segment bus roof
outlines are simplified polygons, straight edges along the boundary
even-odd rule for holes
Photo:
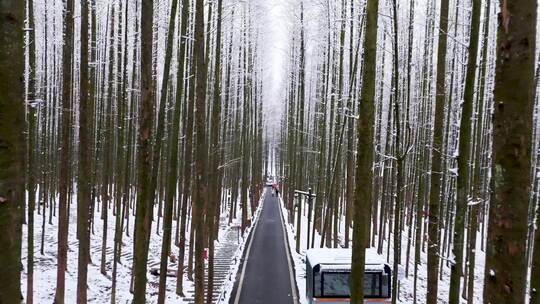
[[[330,248],[318,248],[316,249],[311,249],[307,251],[306,258],[310,265],[313,267],[320,264],[331,265],[341,265],[346,264],[350,265],[352,261],[352,249],[340,248],[336,249]],[[378,254],[375,248],[366,248],[366,265],[382,265],[387,264],[383,256]]]

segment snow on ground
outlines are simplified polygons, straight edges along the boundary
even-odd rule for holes
[[[44,255],[40,254],[40,247],[42,216],[35,211],[34,247],[35,256],[34,265],[34,303],[52,303],[55,295],[56,279],[58,218],[53,216],[52,225],[48,225],[48,209],[46,219]],[[112,209],[109,209],[107,236],[107,276],[102,275],[100,271],[102,237],[103,233],[103,222],[100,218],[100,212],[95,213],[94,226],[91,235],[91,256],[92,262],[88,267],[88,303],[102,303],[110,300],[115,216],[112,215]],[[132,295],[129,291],[130,287],[133,246],[134,216],[130,209],[129,220],[129,236],[124,230],[121,262],[118,266],[116,303],[127,304],[132,302]],[[68,264],[65,285],[65,303],[76,303],[78,241],[76,237],[76,203],[72,203],[70,210],[68,244]],[[153,224],[149,249],[148,270],[153,267],[159,267],[162,240],[160,228],[159,236],[156,232],[156,220]],[[23,235],[22,262],[24,266],[21,281],[22,294],[26,297],[27,274],[26,270],[27,262],[27,225],[23,225]],[[147,303],[156,303],[159,284],[159,277],[147,273]],[[171,303],[184,303],[183,299],[176,294],[176,278],[167,277],[166,302]],[[193,284],[184,274],[184,291],[193,290]],[[229,226],[220,227],[219,237],[223,236]],[[177,270],[177,264],[169,262],[169,269]],[[178,247],[173,245],[172,253],[178,257]],[[221,296],[227,298],[227,289],[225,286]],[[231,269],[231,276],[236,273],[237,265]],[[237,256],[241,257],[243,246],[237,251]],[[176,221],[173,221],[173,239],[176,226]],[[186,236],[189,243],[189,221]],[[157,205],[153,213],[157,216]],[[96,205],[96,210],[100,210],[100,206]],[[186,261],[184,265],[187,265],[187,251],[186,254]],[[75,195],[72,202],[76,202]],[[222,217],[227,217],[226,213]]]
[[[296,219],[293,224],[289,223],[286,226],[287,233],[295,270],[297,287],[299,292],[299,301],[303,304],[307,303],[305,292],[306,288],[305,259],[307,235],[307,216],[305,213],[306,208],[303,208],[303,212],[301,228],[301,242],[300,240],[301,253],[295,252],[296,244],[296,230],[295,232]],[[412,274],[414,267],[414,247],[411,246],[411,258],[409,266],[409,277],[404,276],[399,283],[399,294],[398,303],[408,304],[413,302],[414,284],[414,279]],[[476,252],[474,303],[482,303],[483,281],[484,275],[485,253],[478,249]],[[419,304],[425,301],[427,289],[427,252],[421,252],[421,262],[418,273],[418,281],[417,298]],[[439,303],[447,303],[450,283],[450,269],[444,261],[443,274],[443,279],[439,281]],[[406,249],[408,237],[408,229],[404,229],[402,236],[402,261],[406,260]],[[280,197],[283,215],[286,220],[289,216],[284,204],[283,199]],[[321,237],[317,231],[315,234],[315,245],[318,249]],[[384,250],[383,255],[386,260],[388,252],[386,250],[388,245],[386,239],[383,246]],[[390,259],[388,262],[392,263],[393,252],[391,243],[389,255]],[[344,225],[340,225],[340,239],[343,240],[343,235]],[[479,234],[477,240],[477,248],[480,248],[481,242],[481,238]],[[466,303],[465,298],[460,301]]]
[[[53,217],[52,225],[48,225],[48,214],[45,235],[44,255],[40,254],[41,223],[42,217],[35,212],[35,227],[34,232],[35,240],[34,249],[35,255],[34,278],[34,302],[39,303],[52,303],[54,299],[56,280],[58,217]],[[94,226],[91,232],[91,257],[92,263],[88,265],[88,303],[100,303],[110,300],[112,273],[113,247],[115,218],[112,214],[112,209],[109,208],[107,236],[107,277],[100,273],[101,247],[103,236],[103,222],[100,218],[100,213],[96,213],[94,220]],[[118,266],[117,283],[117,303],[130,303],[132,299],[130,291],[133,244],[134,216],[130,209],[129,220],[129,237],[124,230],[121,262]],[[66,303],[76,303],[78,241],[76,237],[76,197],[74,197],[70,209],[68,243],[68,262],[65,285],[66,286],[65,297]],[[161,235],[155,234],[156,222],[153,222],[149,251],[148,266],[153,268],[155,263],[159,263],[161,252]],[[159,277],[148,274],[147,297],[148,304],[157,302],[157,296]],[[176,279],[167,277],[167,287],[166,296],[167,300],[182,304],[182,299],[175,294]],[[27,225],[23,226],[23,242],[22,261],[26,268],[27,246]],[[26,269],[22,272],[22,286],[23,295],[26,295]],[[193,283],[184,276],[184,291]],[[178,247],[173,246],[172,250],[173,254],[178,255]],[[101,207],[96,204],[96,210]],[[154,211],[157,215],[157,205]],[[169,268],[173,269],[172,263]]]
[[[44,255],[40,254],[42,216],[35,212],[34,246],[35,257],[34,276],[34,299],[36,303],[53,303],[56,281],[57,245],[57,218],[53,216],[53,225],[48,224],[48,210],[46,216]],[[109,209],[107,240],[107,277],[100,273],[101,250],[103,222],[96,213],[91,241],[91,252],[92,262],[88,267],[88,303],[99,303],[110,300],[110,296],[115,218]],[[122,264],[118,264],[117,291],[117,303],[127,304],[131,302],[132,296],[129,290],[131,278],[130,276],[132,263],[134,216],[130,211],[129,220],[129,237],[124,230],[122,253]],[[293,260],[300,303],[307,303],[305,296],[305,259],[307,231],[307,215],[302,214],[301,253],[296,253],[296,232],[293,224],[285,224]],[[76,303],[76,296],[78,243],[76,239],[76,204],[71,204],[68,243],[68,269],[66,275],[66,303]],[[240,238],[240,245],[235,254],[234,261],[229,272],[229,277],[222,289],[219,298],[223,304],[229,301],[246,243],[252,227],[249,227]],[[474,303],[482,303],[483,278],[485,253],[477,249],[475,272],[475,294]],[[161,251],[161,235],[156,234],[156,222],[153,222],[149,255],[149,267],[159,267]],[[418,282],[418,298],[420,303],[425,299],[427,279],[426,274],[427,255],[422,251]],[[413,303],[413,276],[400,280],[399,303]],[[446,303],[449,290],[449,269],[444,262],[443,278],[439,283],[439,303]],[[156,303],[159,277],[148,274],[147,297],[148,303]],[[22,260],[24,267],[21,284],[23,295],[26,295],[27,225],[23,225],[23,237]],[[167,302],[176,303],[183,303],[183,299],[175,294],[176,278],[167,278]],[[404,230],[402,240],[403,262],[406,257],[407,233],[408,229]],[[184,276],[184,290],[193,290],[193,284]],[[288,213],[284,207],[282,198],[281,200],[283,217],[287,221]],[[257,209],[254,215],[253,224],[257,221],[261,208]],[[315,245],[320,244],[320,235],[315,233]],[[232,226],[241,224],[239,218],[233,220]],[[176,263],[169,263],[169,269],[176,269]],[[225,233],[228,227],[220,229],[220,237]],[[178,248],[173,245],[173,254],[178,255]],[[410,273],[413,268],[413,259],[410,260]],[[262,207],[264,192],[258,205]],[[477,248],[480,248],[481,239],[479,236]],[[391,259],[393,255],[391,247],[389,255]],[[387,245],[385,240],[385,259]],[[345,227],[341,224],[341,233]],[[189,237],[189,230],[185,235]],[[411,248],[412,254],[415,248]]]

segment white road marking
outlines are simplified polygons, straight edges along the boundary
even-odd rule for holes
[[[248,246],[246,255],[244,260],[241,274],[239,283],[236,294],[235,300],[234,304],[239,304],[242,287],[243,283],[248,259],[249,261],[249,257],[251,250],[251,248],[255,234],[260,216],[260,212],[255,223],[254,226]],[[263,199],[263,202],[261,207],[261,211],[262,213],[262,208],[264,208],[265,200],[267,199]]]
[[[287,237],[287,233],[285,227],[285,222],[283,216],[282,204],[281,203],[280,198],[278,195],[278,200],[280,217],[282,224],[283,234],[283,238],[285,246],[287,250],[287,260],[289,271],[291,287],[291,289],[293,296],[293,303],[298,303],[298,297],[296,293],[295,279],[294,278],[292,267],[291,258],[291,254],[289,245]]]

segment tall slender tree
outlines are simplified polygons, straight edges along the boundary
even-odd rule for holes
[[[353,224],[353,253],[351,273],[351,303],[359,304],[364,302],[364,290],[365,252],[369,241],[368,226],[371,220],[372,192],[373,162],[374,141],[373,128],[375,124],[375,105],[377,54],[377,37],[379,4],[379,0],[368,0],[366,4],[366,20],[365,35],[363,43],[364,47],[364,65],[359,103],[358,107],[360,115],[357,127],[358,140],[357,147],[356,179]]]
[[[160,269],[160,276],[158,292],[158,304],[163,304],[165,301],[165,297],[166,281],[168,265],[168,257],[170,252],[172,229],[173,205],[173,198],[176,187],[176,181],[173,181],[167,185],[167,191],[165,195],[165,209],[163,223],[163,230],[162,247]],[[171,6],[170,10],[169,25],[167,37],[166,54],[166,60],[161,91],[161,103],[160,107],[165,107],[168,95],[167,88],[172,57],[174,36],[176,24],[178,4],[178,0],[173,0]],[[177,153],[173,154],[172,153],[168,154],[170,163],[172,158],[177,158]],[[170,146],[177,146],[177,142],[172,142]],[[154,158],[160,151],[154,151]],[[177,170],[176,165],[172,168],[168,170]],[[156,138],[156,140],[161,142],[161,138]],[[163,117],[166,113],[161,113]],[[157,163],[153,165],[157,167]],[[174,159],[172,162],[177,162]]]
[[[305,81],[305,40],[304,17],[304,2],[301,0],[300,5],[301,12],[300,13],[300,41],[299,68],[298,75],[299,73],[298,86],[298,125],[298,146],[300,147],[300,151],[298,154],[298,164],[299,168],[303,168],[305,154],[303,153],[304,139],[304,122],[305,96],[306,88]],[[297,215],[297,224],[296,228],[297,232],[296,243],[296,251],[300,253],[300,241],[302,210],[302,204],[300,201],[297,206],[298,210]],[[298,186],[302,187],[303,185],[301,177],[298,181]],[[303,176],[299,173],[299,177]]]
[[[87,287],[88,265],[90,258],[90,227],[91,197],[92,187],[91,183],[92,153],[90,149],[79,149],[79,167],[77,185],[77,228],[79,244],[78,261],[77,298],[77,304],[83,304],[87,303]],[[79,141],[80,147],[92,147],[92,142],[91,117],[86,113],[91,113],[92,105],[92,100],[89,99],[89,89],[88,66],[89,43],[88,0],[81,0],[80,53],[80,100],[79,107],[80,111],[79,126]]]
[[[33,304],[34,270],[34,216],[36,201],[36,178],[37,174],[35,149],[37,141],[36,131],[37,117],[38,113],[37,108],[39,103],[36,99],[36,72],[37,68],[36,61],[36,36],[34,10],[34,0],[27,0],[27,21],[28,57],[27,108],[27,119],[28,123],[27,132],[27,142],[28,146],[27,157],[27,179],[28,201],[28,229],[27,246],[28,250],[27,265],[27,283],[26,300],[27,304]]]
[[[0,112],[3,116],[0,120],[0,229],[0,248],[2,248],[0,255],[0,281],[2,285],[0,289],[0,303],[20,303],[22,297],[20,283],[21,259],[22,213],[24,209],[24,188],[25,156],[24,115],[25,111],[24,102],[24,41],[25,3],[19,0],[9,0],[0,2]]]
[[[206,139],[206,101],[207,79],[207,65],[204,52],[205,48],[204,31],[204,0],[195,0],[194,46],[193,51],[194,52],[196,83],[195,89],[196,93],[195,106],[195,130],[196,134],[195,139],[194,188],[194,194],[192,207],[193,209],[192,213],[195,238],[195,302],[199,304],[204,303],[204,262],[203,251],[205,246],[203,231],[203,208],[206,204],[208,192],[206,181],[207,156]]]
[[[142,0],[141,15],[141,82],[141,96],[138,119],[139,125],[137,153],[137,191],[136,208],[134,254],[133,266],[134,286],[134,293],[133,304],[140,304],[146,303],[146,284],[147,280],[146,275],[147,270],[149,233],[151,208],[153,208],[154,193],[150,192],[150,178],[147,173],[151,171],[151,139],[154,102],[154,82],[152,77],[153,71],[152,61],[154,6],[154,0]]]
[[[392,272],[397,275],[401,262],[401,252],[402,242],[401,237],[403,228],[403,195],[404,175],[406,152],[403,142],[403,133],[405,133],[402,127],[402,113],[401,90],[399,87],[400,80],[399,49],[399,33],[398,26],[399,22],[398,15],[398,4],[396,0],[393,0],[393,20],[392,24],[394,29],[392,38],[393,48],[392,98],[393,102],[392,108],[393,112],[392,122],[394,126],[393,137],[393,147],[396,160],[394,169],[395,181],[394,209],[393,254],[393,267]],[[398,275],[392,276],[392,303],[396,304],[399,294],[399,284]]]
[[[181,214],[179,238],[179,248],[177,278],[176,293],[183,296],[183,278],[186,243],[186,228],[188,217],[188,207],[192,183],[191,179],[192,171],[193,129],[194,98],[193,77],[190,77],[188,81],[189,85],[187,95],[185,108],[185,112],[184,142],[183,149],[184,147],[183,160],[184,164],[182,181],[183,185],[183,189],[181,207]],[[187,39],[188,19],[190,15],[190,0],[183,0],[182,7],[182,15],[180,56],[183,56],[182,51],[186,51],[187,47],[191,40]],[[184,86],[183,84],[178,86],[176,97],[177,103],[182,97],[182,93]],[[185,72],[179,68],[184,66],[181,63],[178,70],[179,80],[183,82]],[[189,70],[193,70],[193,60],[189,59]]]
[[[428,247],[427,270],[427,293],[426,304],[436,304],[438,301],[438,281],[439,259],[439,224],[440,196],[443,156],[443,136],[444,108],[446,97],[446,53],[448,22],[449,0],[441,0],[439,23],[438,43],[437,52],[437,68],[435,102],[435,115],[433,123],[433,136],[430,184],[430,188],[428,222]]]
[[[65,274],[67,266],[68,216],[68,185],[70,181],[69,175],[70,145],[71,110],[72,106],[71,96],[72,84],[72,60],[74,32],[74,0],[63,0],[64,8],[64,42],[62,52],[63,67],[62,96],[62,103],[60,144],[62,148],[60,155],[59,182],[58,221],[58,255],[56,284],[55,303],[64,304],[65,288]]]
[[[222,20],[223,0],[217,0],[216,15],[217,24],[216,25],[215,55],[213,98],[213,104],[211,122],[211,129],[209,157],[209,161],[210,171],[214,173],[209,175],[208,187],[209,191],[208,208],[206,208],[208,212],[207,217],[208,232],[209,260],[208,271],[207,304],[211,304],[213,300],[214,274],[214,262],[215,254],[214,241],[217,236],[214,227],[216,225],[215,214],[219,212],[220,202],[220,182],[219,180],[222,176],[219,162],[221,161],[220,133],[222,112],[221,107],[221,54]],[[216,222],[219,224],[219,217]]]
[[[468,202],[469,186],[469,156],[471,148],[472,133],[471,124],[473,106],[475,91],[475,78],[477,63],[478,43],[480,27],[481,0],[472,0],[472,11],[470,33],[469,53],[467,66],[465,87],[464,92],[464,99],[462,105],[462,110],[459,135],[459,148],[458,167],[456,209],[453,248],[454,262],[451,267],[451,271],[449,299],[449,304],[456,304],[460,302],[460,293],[461,279],[463,275],[463,258],[465,225],[465,221]],[[476,231],[470,231],[470,233],[476,233]]]
[[[532,119],[535,85],[534,77],[537,13],[536,15],[537,1],[531,0],[519,0],[511,2],[505,1],[501,2],[498,28],[497,51],[497,65],[495,73],[493,130],[492,192],[490,201],[485,273],[484,303],[524,303],[527,280],[526,242],[528,222],[528,206],[531,182],[529,172],[531,165],[532,129]]]

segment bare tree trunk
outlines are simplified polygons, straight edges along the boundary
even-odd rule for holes
[[[441,176],[443,157],[443,135],[444,105],[446,97],[445,85],[446,71],[446,51],[447,41],[449,0],[441,0],[439,27],[439,34],[437,60],[437,68],[435,112],[435,117],[433,123],[434,132],[433,139],[431,169],[431,182],[429,202],[428,227],[427,289],[427,293],[426,304],[436,304],[438,301],[438,287],[439,243],[439,218],[440,202]]]
[[[163,304],[165,301],[165,294],[169,255],[171,244],[172,226],[173,204],[173,198],[176,191],[176,181],[167,184],[167,192],[165,200],[165,212],[163,222],[163,229],[162,246],[158,295],[158,304]],[[170,9],[169,25],[166,46],[165,63],[162,87],[161,88],[161,100],[160,109],[164,108],[167,101],[167,87],[169,78],[172,54],[177,12],[178,0],[173,0]],[[170,171],[174,170],[176,174],[177,153],[173,154],[169,154],[169,161],[174,158],[173,162],[175,163],[174,167],[169,169]],[[159,153],[159,151],[154,151],[154,161]],[[164,120],[165,112],[162,112],[160,119]],[[177,141],[170,144],[172,146],[178,146]],[[156,139],[157,142],[162,142],[162,138],[158,137]],[[154,162],[154,168],[158,168],[158,162]]]
[[[57,279],[56,284],[55,303],[60,304],[64,304],[65,282],[65,274],[67,266],[68,210],[67,196],[69,179],[69,161],[70,145],[69,141],[70,137],[71,111],[72,65],[73,39],[73,21],[74,5],[73,0],[64,0],[64,34],[63,57],[63,66],[62,105],[60,142],[62,147],[60,156],[59,187],[59,196],[58,243]]]
[[[183,179],[182,177],[183,187],[181,212],[179,246],[178,265],[177,278],[176,293],[183,296],[183,279],[186,242],[186,229],[188,214],[188,205],[191,192],[192,155],[193,129],[194,98],[193,78],[189,77],[189,92],[187,100],[187,105],[185,108],[187,111],[185,123],[184,146],[184,158]],[[182,22],[181,29],[182,33],[181,37],[187,36],[187,27],[189,15],[190,0],[183,0],[182,7]],[[183,38],[180,46],[181,50],[185,50],[190,40]],[[184,71],[179,69],[179,81],[183,81]],[[181,97],[182,91],[177,90],[177,102]],[[190,60],[190,70],[193,71],[194,67],[192,60]]]
[[[357,127],[358,140],[357,145],[356,180],[354,209],[356,210],[353,215],[353,253],[351,273],[351,303],[359,304],[364,302],[364,290],[365,252],[366,244],[369,244],[369,226],[371,222],[372,191],[374,138],[373,137],[373,128],[375,124],[375,107],[374,103],[376,88],[376,79],[377,33],[379,4],[378,0],[368,0],[366,10],[366,23],[364,44],[364,68],[362,78],[362,85],[358,107],[360,115]]]
[[[207,157],[205,121],[206,103],[207,73],[207,65],[204,52],[205,48],[204,33],[204,0],[196,0],[195,12],[194,45],[194,56],[196,72],[196,81],[195,120],[195,148],[194,185],[193,216],[195,239],[195,303],[200,304],[204,303],[204,268],[203,251],[204,247],[203,222],[203,208],[206,204],[208,190],[206,180]]]
[[[0,15],[0,112],[2,116],[0,123],[0,140],[2,147],[0,151],[0,232],[0,246],[1,250],[0,265],[0,281],[2,285],[0,289],[0,303],[20,303],[22,298],[20,285],[21,275],[22,213],[24,209],[25,161],[26,146],[24,132],[24,55],[24,34],[25,8],[24,1],[14,0],[2,1]]]
[[[144,304],[146,301],[146,284],[147,280],[146,275],[147,269],[149,233],[151,208],[153,208],[154,193],[150,192],[150,178],[147,173],[151,171],[151,141],[152,123],[154,103],[154,82],[152,76],[153,71],[152,62],[154,4],[154,0],[143,0],[141,10],[141,39],[142,43],[141,70],[141,97],[138,116],[139,126],[137,160],[137,193],[134,244],[134,258],[133,265],[134,287],[134,293],[133,304]]]
[[[220,85],[221,81],[221,53],[222,19],[222,13],[223,5],[222,0],[218,0],[217,5],[217,24],[216,29],[214,79],[213,96],[213,105],[211,121],[211,131],[210,154],[209,163],[211,174],[209,174],[209,184],[208,188],[210,196],[208,200],[207,216],[208,234],[209,261],[208,268],[208,283],[206,304],[211,304],[213,300],[214,274],[214,241],[217,237],[217,230],[214,226],[219,225],[219,217],[217,220],[214,218],[220,207],[220,190],[222,174],[222,170],[219,163],[221,159],[220,135],[221,119],[221,89]]]
[[[398,267],[401,263],[402,226],[403,218],[402,210],[404,209],[404,204],[403,193],[405,160],[407,148],[405,148],[402,139],[403,132],[402,127],[401,111],[402,107],[401,102],[401,91],[399,87],[399,46],[398,42],[399,38],[398,26],[397,1],[393,0],[393,37],[392,41],[393,47],[393,60],[392,93],[394,117],[392,122],[395,129],[393,144],[395,159],[395,181],[394,210],[393,218],[394,222],[393,241],[393,274],[398,274],[399,269]],[[396,304],[399,296],[399,286],[398,275],[392,276],[392,303]]]
[[[475,76],[477,64],[478,41],[480,25],[480,19],[481,5],[480,0],[472,0],[472,12],[470,34],[469,57],[467,65],[466,79],[459,135],[459,147],[456,206],[454,235],[453,244],[453,253],[455,262],[451,267],[451,273],[449,299],[449,304],[456,304],[460,303],[460,293],[461,279],[463,275],[463,260],[464,238],[466,213],[468,204],[469,184],[469,159],[472,138],[471,123],[475,90]],[[476,231],[468,231],[471,233],[476,233]]]
[[[531,167],[532,119],[535,87],[534,76],[536,37],[536,1],[529,0],[501,1],[497,46],[497,65],[495,75],[493,131],[493,144],[492,191],[489,212],[489,219],[485,271],[484,303],[524,303],[527,271],[526,250],[526,243],[528,220],[528,206],[531,182],[529,171]]]
[[[298,108],[299,111],[298,116],[299,123],[298,132],[299,141],[298,145],[299,149],[298,158],[298,166],[301,171],[304,167],[304,161],[305,153],[303,153],[304,149],[304,119],[305,97],[305,51],[304,16],[304,5],[303,0],[300,3],[301,8],[300,19],[300,43],[299,66],[299,88],[298,97],[299,101]],[[297,234],[296,241],[296,250],[299,254],[301,251],[300,243],[301,237],[302,207],[301,198],[299,197],[297,217],[297,223],[296,230]],[[298,181],[298,187],[304,187],[301,178]],[[299,173],[299,177],[303,176]],[[296,189],[290,189],[293,191]]]
[[[28,81],[27,86],[28,90],[27,101],[28,106],[27,111],[28,122],[27,141],[28,146],[27,157],[28,164],[26,169],[27,173],[28,207],[28,224],[27,228],[28,233],[27,244],[28,253],[27,262],[27,280],[26,303],[33,304],[34,260],[34,215],[36,200],[36,166],[37,166],[35,153],[37,144],[36,135],[36,116],[38,116],[36,94],[36,72],[37,68],[36,61],[36,57],[34,7],[34,0],[27,0],[27,28],[30,30],[27,32],[28,38]]]
[[[77,298],[77,304],[83,304],[87,302],[87,270],[90,257],[90,235],[89,226],[91,202],[91,182],[92,178],[91,173],[91,149],[79,148],[79,167],[77,189],[77,228],[79,244],[78,263]],[[92,147],[91,117],[87,114],[92,112],[92,102],[89,98],[88,57],[88,42],[89,38],[88,33],[88,1],[81,1],[81,34],[80,38],[81,42],[80,75],[80,110],[79,129],[80,147]]]

